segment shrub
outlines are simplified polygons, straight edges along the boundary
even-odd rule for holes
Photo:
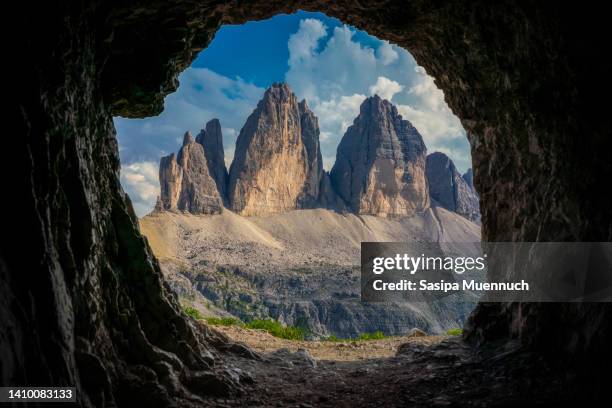
[[[240,326],[243,324],[242,323],[239,319],[231,317],[208,317],[204,319],[208,324],[212,325],[221,326]]]
[[[463,329],[459,328],[455,328],[453,329],[449,329],[447,332],[448,335],[454,336],[458,336],[462,335]]]
[[[203,317],[199,311],[200,310],[198,310],[192,307],[187,306],[183,307],[183,309],[184,313],[196,320],[201,320]]]
[[[245,327],[251,329],[257,329],[264,330],[276,337],[291,340],[305,340],[306,332],[303,328],[291,326],[283,326],[280,322],[269,319],[256,319],[246,324]]]
[[[354,338],[339,338],[335,335],[331,335],[323,340],[325,341],[336,342],[366,341],[371,340],[378,340],[383,339],[389,337],[384,335],[381,331],[377,331],[372,333],[361,333],[358,337]]]
[[[358,336],[357,340],[377,340],[384,339],[385,335],[380,331],[375,331],[377,332],[369,333],[363,333]]]

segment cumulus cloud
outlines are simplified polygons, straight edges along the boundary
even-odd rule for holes
[[[327,28],[320,20],[309,18],[300,21],[298,32],[290,37],[288,43],[289,48],[291,51],[289,58],[289,64],[294,65],[304,63],[310,61],[318,45],[319,40],[326,35],[326,30]]]
[[[394,95],[402,91],[405,88],[397,82],[382,76],[378,76],[376,83],[369,88],[371,95],[377,95],[384,99],[391,101]]]
[[[145,161],[141,162],[135,162],[121,167],[120,179],[123,187],[130,197],[136,212],[139,217],[145,215],[153,209],[157,197],[158,197],[160,190],[158,178],[158,163],[151,161]]]
[[[358,39],[354,30],[345,25],[330,29],[309,19],[302,21],[297,32],[290,37],[288,42],[289,58],[286,79],[299,98],[305,98],[319,119],[321,131],[321,146],[324,157],[334,158],[338,143],[359,112],[359,106],[367,95],[375,94],[394,103],[403,117],[411,121],[423,136],[429,151],[444,151],[450,154],[460,170],[470,167],[469,150],[464,131],[459,121],[445,103],[443,92],[437,88],[433,80],[406,50],[389,43],[369,37],[370,41],[365,42]]]
[[[379,48],[376,50],[376,54],[378,58],[379,58],[383,65],[388,65],[396,61],[399,57],[398,52],[392,47],[388,41],[383,41]]]

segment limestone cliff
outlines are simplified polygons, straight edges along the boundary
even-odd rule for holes
[[[205,128],[196,136],[196,142],[200,143],[203,147],[209,173],[215,182],[219,192],[225,203],[227,196],[227,188],[228,174],[225,163],[224,150],[222,136],[221,125],[219,120],[215,118],[206,123]]]
[[[479,199],[477,194],[471,185],[466,179],[471,181],[471,174],[469,170],[464,177],[458,172],[452,160],[446,154],[439,152],[435,152],[427,156],[427,160],[426,171],[431,199],[441,206],[447,209],[458,213],[471,220],[476,221],[480,221]]]
[[[209,169],[202,145],[195,141],[188,131],[184,137],[183,144],[177,156],[172,154],[161,159],[159,172],[161,191],[160,203],[163,209],[185,211],[197,214],[216,214],[221,212],[223,208],[223,203],[215,182],[209,173]]]
[[[426,209],[429,205],[429,198],[425,174],[426,147],[420,134],[408,121],[403,119],[392,104],[376,95],[365,100],[360,107],[360,114],[346,132],[338,146],[336,161],[331,171],[331,178],[334,188],[354,212],[361,214],[404,216]]]
[[[230,168],[228,192],[229,204],[235,212],[245,215],[256,215],[278,213],[298,208],[308,208],[316,206],[323,172],[319,140],[319,130],[317,118],[304,101],[299,102],[287,84],[274,84],[265,92],[264,96],[247,120],[238,137],[234,159]]]

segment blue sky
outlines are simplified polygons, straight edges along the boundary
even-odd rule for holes
[[[137,215],[142,216],[151,210],[159,193],[158,174],[159,157],[178,150],[184,132],[190,130],[194,135],[212,118],[220,118],[228,167],[233,155],[235,142],[242,126],[267,88],[274,82],[287,82],[300,100],[304,97],[319,119],[322,151],[326,169],[332,168],[338,142],[359,111],[359,106],[366,97],[376,93],[394,103],[404,118],[410,120],[423,136],[429,152],[442,151],[448,154],[462,172],[471,166],[469,147],[463,128],[444,101],[444,96],[424,70],[407,51],[319,13],[299,12],[291,15],[278,15],[268,20],[252,22],[239,26],[223,26],[217,33],[213,41],[179,77],[180,85],[177,91],[166,98],[164,112],[157,117],[142,119],[115,118],[122,167],[121,182],[133,201]]]

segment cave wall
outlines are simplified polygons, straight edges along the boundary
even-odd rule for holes
[[[472,148],[475,186],[480,193],[484,240],[494,241],[602,241],[612,239],[611,206],[604,196],[611,177],[610,144],[606,104],[599,101],[610,94],[610,64],[600,57],[606,48],[605,13],[586,7],[579,9],[550,2],[512,1],[348,1],[143,1],[101,2],[93,1],[15,5],[15,28],[11,36],[9,134],[2,138],[4,183],[3,214],[18,224],[3,231],[0,258],[0,374],[3,384],[79,385],[82,405],[129,404],[133,398],[161,406],[178,397],[187,404],[208,393],[232,391],[232,380],[224,374],[218,339],[183,318],[176,301],[161,280],[159,267],[137,226],[132,206],[118,182],[119,160],[112,116],[143,117],[160,113],[164,96],[177,88],[177,76],[211,40],[221,23],[237,24],[300,8],[324,12],[409,50],[445,93],[447,102],[466,128]],[[608,305],[511,304],[478,306],[467,326],[467,339],[478,345],[492,339],[517,337],[531,347],[559,351],[582,358],[609,353],[612,315]]]

